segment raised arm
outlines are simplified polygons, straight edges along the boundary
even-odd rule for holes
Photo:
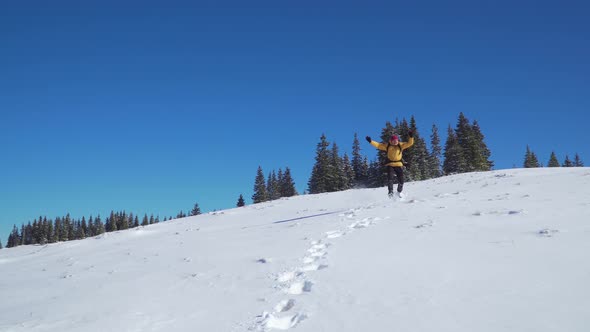
[[[382,144],[372,140],[370,136],[366,136],[366,140],[373,146],[378,149],[381,150],[385,151],[386,149],[386,145]]]

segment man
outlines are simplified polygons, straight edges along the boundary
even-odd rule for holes
[[[386,152],[387,157],[390,162],[386,164],[388,177],[388,194],[390,198],[394,195],[393,191],[394,173],[398,181],[397,191],[398,197],[402,197],[402,193],[404,181],[402,157],[404,150],[410,147],[414,144],[413,132],[411,130],[408,134],[409,138],[409,142],[400,142],[398,135],[392,135],[388,144],[372,141],[371,136],[366,136],[366,140],[372,145],[378,149]]]

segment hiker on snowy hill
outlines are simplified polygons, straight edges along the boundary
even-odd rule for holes
[[[373,141],[370,136],[366,136],[366,140],[375,147],[380,150],[385,151],[390,162],[386,164],[388,177],[388,193],[389,197],[393,197],[393,191],[394,173],[398,181],[397,191],[398,197],[402,197],[401,193],[403,189],[404,178],[403,171],[403,167],[404,165],[402,155],[404,150],[410,147],[414,144],[413,132],[411,130],[408,134],[409,138],[409,142],[400,142],[398,135],[392,135],[388,143],[380,143]]]

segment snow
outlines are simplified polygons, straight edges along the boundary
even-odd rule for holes
[[[349,190],[344,192],[301,196],[162,223],[87,239],[41,246],[24,246],[0,251],[0,331],[380,331],[590,331],[590,168],[549,168],[505,170],[457,175],[406,184],[405,198],[388,199],[385,188]]]

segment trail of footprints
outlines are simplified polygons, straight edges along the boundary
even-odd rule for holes
[[[276,288],[282,291],[287,297],[275,305],[271,312],[264,312],[256,323],[255,327],[250,329],[256,331],[287,330],[293,328],[308,317],[304,312],[302,303],[299,301],[305,294],[313,291],[314,283],[308,278],[308,274],[328,268],[327,259],[329,248],[333,245],[330,241],[344,236],[355,230],[366,228],[382,220],[381,218],[369,218],[359,219],[357,213],[363,209],[354,209],[340,215],[343,221],[352,220],[352,223],[343,229],[329,231],[324,234],[323,239],[311,241],[310,246],[301,260],[301,265],[291,270],[282,273],[275,277],[276,284]],[[368,210],[375,206],[369,206]]]

